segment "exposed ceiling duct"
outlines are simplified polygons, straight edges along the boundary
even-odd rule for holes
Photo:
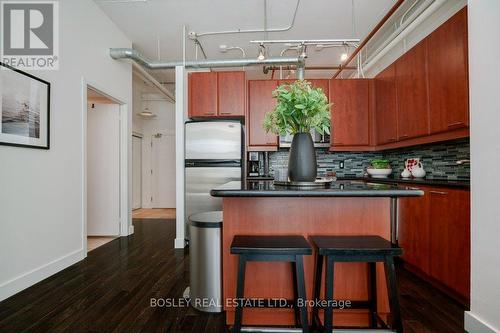
[[[148,69],[153,70],[172,69],[178,66],[184,66],[187,68],[216,68],[239,67],[251,66],[274,65],[296,65],[300,68],[305,66],[305,59],[303,56],[287,57],[271,57],[260,60],[256,58],[223,59],[211,59],[197,60],[177,61],[161,62],[163,61],[152,61],[148,59],[135,50],[126,48],[112,48],[110,51],[110,55],[114,60],[123,59],[130,59],[142,66]]]

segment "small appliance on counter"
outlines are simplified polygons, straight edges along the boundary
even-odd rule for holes
[[[247,175],[249,178],[254,177],[260,177],[269,178],[269,159],[268,152],[248,152],[248,160]]]
[[[317,131],[313,130],[311,130],[311,134],[313,141],[313,143],[315,148],[329,148],[330,146],[330,135],[326,134],[321,135]],[[291,148],[291,144],[293,139],[293,135],[287,135],[283,136],[279,136],[279,148]]]

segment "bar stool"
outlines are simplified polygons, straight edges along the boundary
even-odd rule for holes
[[[326,261],[325,290],[325,300],[329,304],[325,307],[323,324],[325,333],[331,333],[333,326],[333,302],[334,262],[369,262],[369,300],[354,303],[352,309],[367,308],[370,312],[370,320],[371,328],[378,328],[378,324],[387,329],[387,324],[378,316],[376,306],[376,262],[384,262],[384,266],[386,275],[389,294],[389,304],[393,320],[390,328],[398,332],[403,332],[402,322],[400,312],[399,297],[396,282],[394,257],[402,255],[402,249],[379,236],[316,236],[310,238],[317,251],[314,290],[314,299],[319,301],[320,293],[323,261]],[[314,307],[312,320],[315,325],[319,322],[318,307]]]
[[[272,261],[276,262],[290,262],[292,266],[294,286],[294,306],[296,325],[299,325],[298,320],[300,316],[300,324],[302,328],[302,332],[309,332],[307,315],[307,311],[305,303],[299,308],[297,303],[299,299],[306,300],[303,259],[303,255],[312,255],[312,249],[306,239],[301,236],[237,236],[233,238],[230,253],[239,255],[238,272],[236,294],[237,303],[236,301],[235,320],[232,332],[237,333],[241,332],[243,307],[253,307],[250,301],[247,303],[244,297],[244,284],[246,263],[252,261],[268,262]]]

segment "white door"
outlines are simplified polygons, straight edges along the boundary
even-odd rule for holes
[[[152,204],[153,208],[175,208],[175,193],[176,189],[175,174],[175,133],[163,133],[158,135],[153,135],[152,140],[151,165],[152,165],[151,185],[152,193]]]
[[[132,209],[138,209],[142,207],[142,138],[137,136],[133,136],[132,139],[132,184],[133,190],[132,188],[133,202]]]
[[[94,104],[94,108],[89,107],[87,114],[87,234],[91,236],[119,235],[120,231],[119,211],[120,207],[120,129],[119,106],[114,104]]]

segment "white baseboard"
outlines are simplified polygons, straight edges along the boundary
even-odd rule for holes
[[[500,333],[500,330],[495,328],[491,326],[482,319],[470,311],[466,311],[464,314],[465,323],[465,330],[470,333]]]
[[[0,283],[0,301],[1,301],[33,285],[58,272],[82,260],[87,256],[83,249],[79,249],[62,257],[52,261],[46,264],[27,272],[11,280]]]
[[[131,235],[134,234],[134,227],[135,226],[131,225],[129,227],[129,234],[127,235]]]
[[[184,248],[186,243],[185,244],[185,239],[183,238],[176,238],[174,243],[174,247],[177,249],[181,249]]]

